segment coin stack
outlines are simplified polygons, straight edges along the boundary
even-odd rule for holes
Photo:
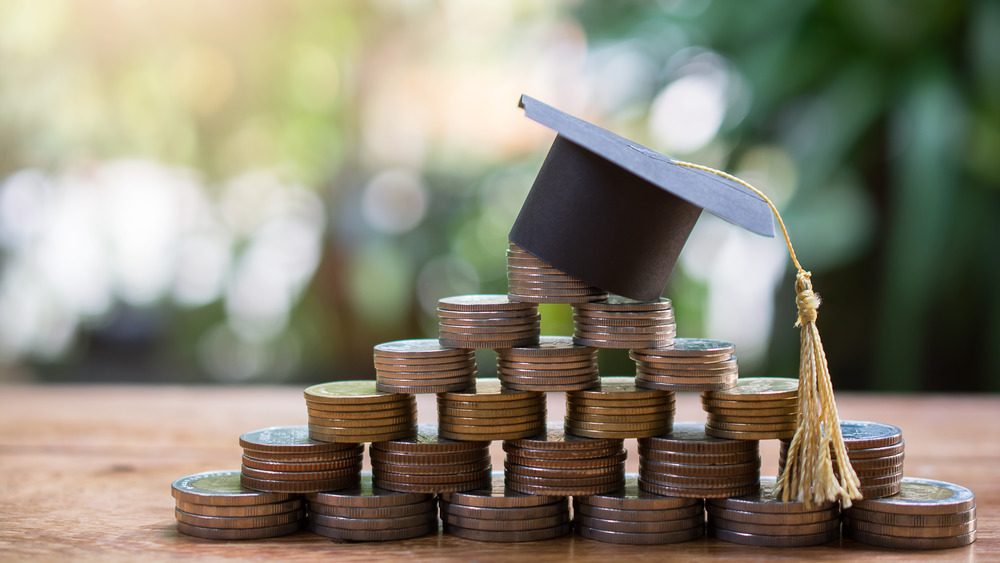
[[[759,442],[754,440],[731,440],[708,435],[703,424],[694,422],[675,422],[671,433],[660,436],[639,439],[639,488],[658,495],[691,498],[722,498],[750,494],[758,490],[760,477],[760,467]]]
[[[841,420],[840,425],[849,460],[860,481],[860,491],[865,499],[871,499],[885,497],[898,493],[903,474],[904,442],[901,430],[896,426],[874,422]],[[782,440],[779,452],[779,472],[783,470],[790,440]],[[834,471],[839,476],[839,469],[835,464]]]
[[[337,381],[310,386],[304,391],[308,415],[309,436],[315,440],[326,442],[343,442],[354,443],[387,441],[413,436],[416,425],[416,399],[412,394],[383,393],[376,390],[376,381]]]
[[[180,478],[172,483],[171,492],[176,501],[177,530],[182,533],[206,539],[227,540],[243,540],[267,538],[288,535],[300,530],[305,519],[305,512],[298,496],[293,494],[255,491],[242,487],[240,483],[241,475],[239,470],[204,472]]]
[[[607,293],[559,270],[524,250],[511,241],[507,253],[507,267],[508,295],[513,301],[540,303],[581,303],[605,298]]]
[[[568,499],[562,496],[526,495],[513,491],[505,486],[503,473],[493,473],[491,487],[474,491],[457,493],[446,493],[440,496],[441,515],[445,532],[462,538],[479,541],[502,542],[520,542],[546,540],[562,536],[568,533],[571,525]]]
[[[624,486],[624,464],[626,456],[622,439],[592,439],[565,434],[561,426],[549,425],[546,433],[526,438],[503,441],[503,448],[507,455],[505,463],[505,482],[508,489],[527,494],[559,496],[593,495],[617,490]]]
[[[671,431],[675,406],[674,393],[666,391],[637,388],[633,377],[605,377],[600,380],[598,389],[566,392],[566,405],[565,430],[567,434],[592,438],[634,438],[661,435]]]
[[[735,385],[738,375],[737,357],[733,355],[736,347],[731,343],[718,340],[686,338],[675,338],[671,347],[634,349],[630,351],[630,356],[636,363],[636,380],[639,387],[681,391],[707,391],[727,389]]]
[[[491,460],[488,441],[453,441],[439,436],[438,425],[419,425],[416,437],[370,444],[369,451],[372,465],[373,485],[383,489],[406,492],[433,493],[472,490],[488,485],[491,472]]]
[[[702,499],[660,496],[643,491],[638,487],[638,475],[628,474],[624,489],[599,495],[574,497],[574,528],[581,537],[605,542],[627,544],[663,544],[684,542],[701,537],[704,533],[704,505]]]
[[[352,443],[330,443],[311,440],[307,425],[272,427],[246,433],[240,436],[239,442],[243,449],[241,480],[243,486],[254,490],[290,493],[304,493],[344,488],[356,484],[362,467],[363,445]]]
[[[702,392],[703,409],[708,413],[705,427],[706,433],[715,437],[742,440],[755,440],[791,438],[795,433],[798,399],[798,380],[790,378],[744,378],[738,380],[734,386],[724,390]]]
[[[591,388],[599,384],[598,360],[596,348],[575,344],[572,338],[567,336],[541,336],[538,345],[497,349],[498,359],[498,376],[504,387],[509,389],[529,391],[570,391]]]
[[[363,473],[359,486],[344,491],[315,493],[307,496],[309,511],[309,529],[315,533],[333,539],[352,541],[390,541],[414,538],[437,532],[438,527],[437,508],[434,494],[390,491],[374,487],[371,474]]]
[[[503,389],[499,381],[492,379],[477,379],[474,388],[464,392],[441,393],[437,395],[439,435],[450,440],[477,441],[488,441],[520,438],[535,435],[545,431],[546,419],[546,399],[543,393],[531,391],[517,391]]]
[[[627,349],[668,347],[673,344],[676,333],[676,326],[670,299],[660,298],[652,302],[635,301],[624,297],[612,295],[605,299],[588,303],[573,304],[575,329],[574,340],[577,344],[599,348]]]
[[[710,535],[724,541],[746,545],[773,547],[798,547],[824,544],[840,538],[840,513],[839,504],[831,502],[812,505],[808,507],[802,502],[781,502],[774,494],[776,481],[774,477],[761,477],[759,492],[732,498],[706,500],[706,507],[708,514],[708,530]]]
[[[967,545],[975,541],[977,528],[976,503],[973,492],[965,487],[941,481],[915,478],[903,478],[898,494],[884,498],[859,501],[843,513],[844,536],[863,543],[884,547],[908,549],[937,549],[957,547]]]
[[[511,301],[506,295],[466,295],[446,298],[439,300],[437,313],[439,318],[439,341],[441,346],[449,348],[504,348],[535,345],[539,341],[540,318],[536,304]]]
[[[474,350],[442,347],[436,339],[415,339],[383,343],[374,347],[374,364],[376,372],[376,387],[378,391],[389,393],[434,393],[467,389],[473,385],[477,373]]]

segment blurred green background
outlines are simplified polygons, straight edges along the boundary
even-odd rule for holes
[[[525,117],[515,104],[523,92],[672,156],[731,171],[767,192],[781,208],[801,260],[825,301],[818,320],[837,389],[984,391],[1000,390],[1000,159],[1000,2],[887,1],[883,0],[717,2],[666,0],[658,2],[286,1],[0,0],[0,381],[305,382],[374,377],[370,347],[385,340],[436,336],[435,300],[446,295],[505,292],[505,238],[554,135]],[[735,341],[743,375],[796,376],[798,356],[792,272],[781,240],[756,237],[706,214],[700,221],[664,294],[675,302],[679,334]],[[571,333],[569,307],[542,306],[546,334]],[[605,375],[630,369],[622,354],[601,352]],[[487,355],[479,373],[493,373]]]

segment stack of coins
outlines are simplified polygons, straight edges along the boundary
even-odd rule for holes
[[[669,433],[671,429],[675,407],[674,393],[652,389],[637,389],[634,378],[628,377],[606,377],[601,379],[599,389],[566,392],[566,407],[565,430],[568,434],[593,438],[633,438],[654,436]]]
[[[176,501],[177,530],[182,533],[206,539],[229,540],[243,540],[269,538],[291,534],[301,529],[306,516],[301,501],[296,495],[283,493],[263,492],[246,489],[240,485],[240,470],[204,472],[180,478],[172,483],[171,492]]]
[[[598,384],[599,379],[597,349],[575,344],[570,336],[541,336],[537,346],[527,346],[498,349],[498,376],[504,387],[510,389],[529,391],[567,391],[588,389]]]
[[[703,424],[692,422],[675,422],[671,433],[660,436],[639,439],[639,486],[642,490],[660,495],[690,498],[722,498],[750,494],[758,491],[760,475],[759,441],[749,440],[731,440],[707,435]]]
[[[574,304],[574,341],[578,344],[600,348],[611,348],[624,349],[668,347],[673,344],[676,333],[676,327],[673,310],[669,299],[661,298],[653,302],[641,302],[618,296],[611,296],[605,299],[589,303]]]
[[[472,386],[477,373],[474,351],[467,349],[444,348],[435,339],[417,339],[384,343],[374,346],[374,362],[376,373],[377,390],[389,393],[434,393],[467,389]]]
[[[701,499],[659,496],[639,490],[637,475],[631,474],[626,476],[626,484],[624,490],[599,495],[574,497],[574,526],[577,533],[583,537],[604,542],[628,544],[663,544],[684,542],[701,537],[704,533],[704,505]]]
[[[743,440],[755,440],[791,438],[795,433],[798,402],[798,380],[790,378],[746,378],[737,380],[736,385],[728,389],[702,392],[702,405],[707,414],[706,432],[715,437]]]
[[[735,347],[732,343],[718,340],[686,338],[676,338],[670,347],[634,349],[630,351],[630,356],[636,363],[636,380],[639,387],[681,391],[708,391],[726,389],[735,385],[738,377],[737,359],[733,354]]]
[[[319,441],[356,443],[385,441],[409,437],[414,434],[416,423],[416,403],[413,394],[383,393],[376,390],[376,381],[337,381],[310,386],[304,391],[308,414],[309,437]]]
[[[352,541],[390,541],[414,538],[436,532],[438,528],[437,508],[434,496],[430,494],[412,493],[390,491],[373,487],[371,474],[364,473],[357,487],[345,491],[313,493],[307,496],[309,507],[309,529],[317,534],[334,539]]]
[[[460,493],[445,493],[440,498],[441,516],[445,532],[462,538],[479,541],[504,542],[522,542],[547,540],[568,534],[570,527],[569,503],[567,497],[538,495],[524,495],[511,490],[505,486],[503,474],[494,472],[490,488]]]
[[[541,392],[504,390],[498,380],[477,379],[474,389],[464,392],[441,393],[437,395],[439,435],[450,440],[473,441],[485,441],[513,439],[535,435],[544,432],[546,423],[546,396]]]
[[[345,488],[356,484],[362,467],[363,445],[351,443],[329,443],[310,439],[307,425],[265,428],[240,435],[239,442],[243,449],[241,479],[242,485],[253,490],[293,493],[304,493]]]
[[[549,426],[546,433],[526,438],[504,441],[503,448],[507,455],[505,463],[505,482],[508,489],[527,494],[561,496],[592,495],[618,490],[624,486],[624,464],[626,456],[622,439],[593,439],[564,434],[562,426]]]
[[[840,513],[839,504],[831,502],[807,506],[800,502],[782,502],[774,496],[775,477],[762,477],[760,484],[760,489],[758,493],[732,498],[707,500],[709,534],[721,540],[739,544],[772,547],[799,547],[823,544],[838,539],[840,534]]]
[[[606,297],[607,293],[559,270],[524,250],[511,241],[507,253],[507,268],[508,294],[513,301],[540,303],[577,303],[598,300]]]
[[[908,549],[937,549],[957,547],[970,544],[976,540],[977,523],[975,498],[972,491],[959,485],[930,479],[904,478],[898,493],[890,497],[860,501],[843,513],[844,536],[863,543],[884,547]]]
[[[416,437],[385,442],[372,443],[369,448],[374,486],[388,490],[424,493],[435,493],[470,490],[480,488],[489,483],[491,471],[491,461],[488,442],[462,442],[441,438],[436,425],[419,425]]]
[[[841,420],[840,427],[850,462],[860,481],[860,491],[865,499],[871,499],[885,497],[898,493],[903,475],[904,443],[901,430],[896,426],[874,422]],[[784,468],[790,440],[782,440],[779,452],[779,474]],[[839,469],[835,464],[834,471],[839,477]]]
[[[506,295],[465,295],[446,298],[439,300],[437,313],[439,318],[439,341],[442,346],[450,348],[507,348],[517,346],[530,346],[538,343],[540,326],[540,316],[535,304],[511,301]]]

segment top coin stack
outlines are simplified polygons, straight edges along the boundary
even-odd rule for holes
[[[574,340],[577,344],[599,348],[629,349],[640,348],[658,348],[672,346],[676,333],[676,326],[670,299],[662,298],[652,302],[642,302],[618,296],[611,296],[605,299],[588,303],[573,304],[575,329]]]
[[[798,381],[790,378],[742,378],[730,389],[703,392],[702,397],[703,408],[708,414],[705,430],[707,434],[722,438],[741,440],[754,440],[791,438],[795,433],[798,399]]]
[[[433,339],[415,339],[383,343],[374,346],[374,363],[376,371],[377,390],[388,393],[434,393],[463,390],[473,385],[477,373],[474,350],[442,347],[438,341]]]
[[[325,442],[343,442],[354,443],[387,441],[413,436],[416,430],[416,398],[411,394],[383,393],[376,390],[376,381],[338,381],[311,386],[304,391],[308,414],[309,435],[312,439]]]
[[[976,501],[972,491],[959,485],[930,479],[904,478],[897,494],[882,499],[867,499],[859,501],[844,512],[843,525],[844,535],[859,542],[884,547],[910,549],[937,549],[957,547],[967,545],[975,541],[977,528]]]
[[[607,293],[559,270],[524,250],[511,241],[507,253],[507,266],[508,294],[512,301],[540,303],[577,303],[597,300],[606,297]]]
[[[672,346],[661,348],[632,349],[629,356],[636,362],[636,382],[639,387],[679,391],[706,391],[726,389],[735,385],[738,377],[737,359],[733,354],[735,347],[732,343],[717,340],[686,338],[676,338]]]
[[[439,318],[439,340],[442,347],[471,349],[482,348],[504,348],[535,345],[539,342],[540,319],[536,304],[511,301],[506,295],[465,295],[444,298],[439,300],[437,313]]]

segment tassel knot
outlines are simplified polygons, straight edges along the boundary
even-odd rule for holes
[[[810,278],[811,272],[801,271],[797,274],[796,285],[796,290],[797,296],[796,301],[798,312],[796,327],[800,327],[809,323],[815,323],[818,315],[817,310],[821,303],[820,296],[813,291]]]

